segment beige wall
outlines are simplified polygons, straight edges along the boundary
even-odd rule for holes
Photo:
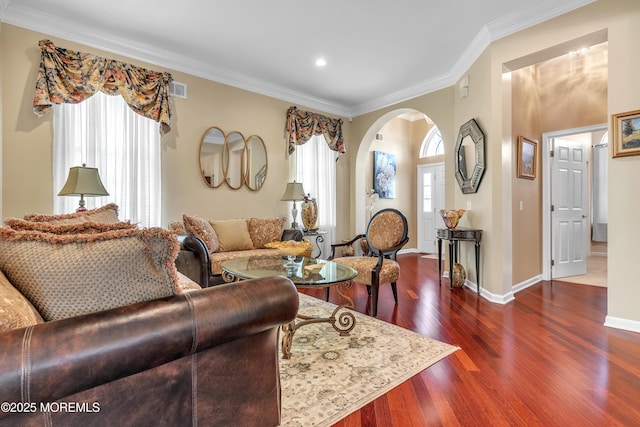
[[[162,221],[164,225],[181,217],[182,213],[190,213],[213,219],[240,217],[249,215],[263,217],[278,215],[290,216],[291,205],[280,200],[288,179],[288,161],[285,157],[285,144],[283,136],[286,111],[290,104],[285,102],[171,70],[166,70],[171,72],[175,80],[188,84],[188,99],[173,98],[172,131],[162,138],[162,176],[163,184]],[[32,111],[32,102],[39,57],[38,41],[49,36],[3,23],[2,44],[2,59],[5,64],[3,105],[12,107],[4,110],[3,178],[6,185],[2,186],[3,215],[20,217],[29,212],[51,212],[53,200],[52,177],[52,112],[48,112],[43,118],[37,118]],[[211,189],[206,185],[200,175],[198,154],[201,138],[210,126],[219,126],[224,132],[239,131],[246,137],[257,133],[266,144],[268,155],[268,173],[263,189],[255,193],[244,187],[236,191],[225,188]],[[345,155],[338,162],[338,219],[349,215],[343,210],[348,196],[349,178],[347,171],[349,156]],[[68,41],[51,38],[58,46],[123,60],[161,71],[162,67],[137,61]],[[338,222],[338,232],[342,233],[346,220]],[[345,133],[349,135],[349,122],[344,122]]]
[[[522,135],[539,142],[538,149],[537,178],[533,180],[521,179],[517,178],[517,166],[514,169],[512,188],[513,192],[512,221],[513,234],[519,237],[513,240],[513,284],[516,285],[539,275],[542,269],[542,196],[542,137],[543,133],[607,123],[607,43],[600,43],[584,55],[571,57],[564,55],[512,72],[512,127],[513,153],[512,160],[516,165],[518,136]],[[522,200],[523,210],[519,209]]]

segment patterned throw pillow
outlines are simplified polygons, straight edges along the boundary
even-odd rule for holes
[[[281,240],[285,224],[286,218],[282,217],[280,218],[251,218],[247,220],[248,229],[250,237],[253,243],[253,247],[257,249],[265,248],[265,244]]]
[[[41,316],[28,300],[19,292],[15,289],[2,272],[0,272],[0,332],[25,327],[45,322]]]
[[[78,223],[64,224],[60,224],[45,222],[26,221],[21,219],[13,218],[6,219],[4,224],[15,230],[30,230],[56,234],[72,234],[95,233],[99,233],[107,231],[136,228],[136,225],[126,222],[100,223],[89,221]]]
[[[220,251],[225,252],[232,251],[253,249],[253,243],[249,234],[247,223],[246,219],[230,219],[226,220],[222,220],[212,221],[213,227],[218,237],[220,244]]]
[[[184,222],[180,221],[171,221],[173,222],[169,222],[168,227],[169,230],[177,234],[187,234],[184,224]]]
[[[199,217],[183,214],[183,220],[186,232],[202,239],[210,253],[214,253],[218,251],[220,247],[218,236],[209,222]]]
[[[3,226],[0,230],[0,269],[17,290],[27,298],[46,321],[66,318],[128,305],[139,302],[170,296],[179,292],[175,260],[180,247],[174,234],[161,228],[116,230],[90,234],[69,234],[59,235],[34,231],[19,231]]]
[[[57,224],[69,224],[90,221],[106,223],[118,222],[118,206],[112,203],[96,209],[73,213],[69,214],[53,215],[29,214],[24,216],[24,220],[39,222],[47,222]]]

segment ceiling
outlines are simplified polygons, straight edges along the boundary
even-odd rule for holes
[[[469,0],[447,1],[406,0],[329,0],[318,2],[294,0],[278,0],[272,3],[262,0],[227,1],[185,0],[157,0],[150,2],[135,0],[92,1],[88,0],[0,0],[0,17],[4,22],[183,72],[326,112],[350,118],[408,99],[453,85],[491,42],[587,4],[596,0]],[[316,67],[315,62],[320,56],[326,60],[326,67]]]

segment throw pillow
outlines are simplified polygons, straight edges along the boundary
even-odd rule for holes
[[[209,222],[199,217],[183,214],[183,220],[186,232],[202,239],[210,253],[214,253],[218,251],[220,247],[218,236]]]
[[[286,218],[282,217],[280,218],[251,218],[247,220],[248,229],[254,248],[259,249],[265,248],[265,244],[281,240],[285,224]]]
[[[19,231],[3,226],[0,230],[0,268],[14,287],[32,303],[46,321],[66,318],[128,305],[135,303],[164,297],[179,293],[175,263],[179,247],[175,234],[161,228],[139,229],[124,229],[91,234],[58,235],[36,231]]]
[[[228,220],[222,220],[212,221],[213,227],[218,237],[220,244],[220,251],[232,251],[253,249],[253,243],[249,234],[247,223],[246,219],[230,219]]]
[[[168,224],[168,229],[173,232],[177,234],[187,234],[184,224],[184,222],[180,221],[173,221]]]
[[[55,215],[51,215],[29,214],[24,216],[24,220],[39,222],[48,222],[58,224],[65,224],[78,223],[88,221],[101,222],[105,223],[118,222],[118,206],[112,203],[96,209],[67,214]]]
[[[136,228],[137,225],[125,222],[101,223],[90,221],[68,224],[60,224],[45,222],[26,221],[21,219],[13,218],[6,219],[4,224],[15,230],[30,230],[56,234],[72,234],[97,233],[115,230]]]
[[[13,329],[25,327],[45,322],[41,316],[29,301],[19,292],[15,288],[7,279],[5,275],[0,270],[0,332]]]

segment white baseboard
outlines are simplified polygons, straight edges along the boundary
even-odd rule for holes
[[[640,321],[638,321],[627,319],[619,318],[611,316],[606,316],[605,319],[604,326],[633,332],[640,333]]]
[[[519,283],[519,284],[513,286],[512,291],[514,294],[527,288],[537,283],[542,280],[542,275],[538,275],[532,278],[531,278]]]

